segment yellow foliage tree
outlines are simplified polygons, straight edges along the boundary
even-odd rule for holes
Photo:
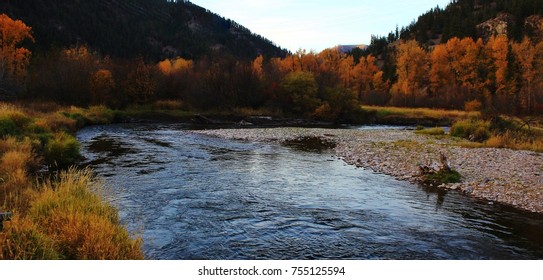
[[[172,60],[168,59],[166,59],[163,61],[159,62],[157,66],[160,71],[165,75],[168,76],[176,74],[182,72],[186,70],[192,69],[193,65],[193,64],[192,60],[188,60],[181,58],[177,58]]]
[[[252,62],[252,66],[251,64],[253,74],[260,79],[264,78],[263,77],[263,63],[264,59],[262,55],[260,55]]]

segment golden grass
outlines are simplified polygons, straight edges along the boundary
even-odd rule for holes
[[[93,181],[92,171],[71,169],[59,173],[57,177],[40,184],[33,177],[33,171],[42,165],[38,153],[45,155],[45,162],[54,161],[58,164],[68,164],[79,157],[79,144],[73,136],[66,132],[74,132],[83,123],[109,123],[114,117],[113,111],[101,106],[84,109],[72,107],[61,112],[48,110],[56,106],[49,104],[39,112],[6,103],[0,103],[0,131],[3,137],[0,138],[0,210],[13,212],[12,220],[3,222],[4,228],[0,232],[0,259],[142,259],[141,239],[132,239],[125,228],[121,226],[116,209],[110,206],[97,193],[101,185]]]
[[[77,129],[77,121],[62,114],[58,112],[54,112],[50,113],[41,115],[34,121],[34,125],[39,128],[45,132],[62,131],[75,132]]]
[[[445,135],[445,131],[444,129],[440,127],[435,127],[437,128],[432,128],[417,130],[414,132],[417,134],[429,135],[436,136],[440,136]]]
[[[119,218],[116,209],[104,203],[102,198],[90,190],[90,188],[101,188],[92,178],[92,173],[89,169],[81,170],[71,169],[60,173],[54,183],[48,183],[42,186],[43,190],[33,204],[28,216],[48,235],[53,237],[56,241],[59,252],[68,259],[143,259],[140,248],[142,243],[140,239],[131,239],[126,229],[119,225]]]
[[[7,222],[4,222],[4,230],[0,234],[0,260],[51,260],[60,259],[59,255],[54,248],[54,243],[52,239],[41,232],[38,226],[29,219],[23,218],[15,214],[11,221]]]
[[[396,116],[410,118],[421,118],[444,119],[450,119],[452,120],[464,118],[476,117],[481,114],[477,112],[470,112],[455,110],[436,109],[426,108],[414,108],[394,107],[372,106],[361,106],[364,110],[376,113],[378,118],[383,118],[389,116]]]
[[[543,139],[540,137],[528,138],[515,136],[511,133],[507,132],[501,135],[494,135],[485,142],[485,146],[489,147],[502,148],[508,148],[518,150],[529,150],[537,152],[543,152]]]

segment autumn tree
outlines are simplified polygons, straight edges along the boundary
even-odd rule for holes
[[[157,97],[164,99],[185,99],[188,95],[189,90],[194,78],[194,61],[178,57],[174,59],[165,59],[157,64],[158,71],[162,74],[157,84]]]
[[[493,63],[493,67],[495,90],[497,94],[504,94],[507,89],[508,84],[507,83],[508,55],[509,43],[507,36],[503,35],[495,36],[490,38],[486,45],[487,50],[490,55]]]
[[[264,71],[263,67],[264,57],[261,55],[260,55],[254,59],[251,65],[252,73],[259,79],[263,79],[264,75]]]
[[[144,61],[140,57],[137,61],[134,68],[128,75],[126,79],[123,87],[128,97],[132,99],[133,102],[142,103],[148,102],[150,100],[154,97],[156,88],[155,80],[153,79],[150,67],[146,65]]]
[[[522,78],[522,84],[519,92],[520,96],[520,104],[525,112],[534,112],[536,99],[536,93],[541,86],[541,79],[540,77],[543,73],[538,71],[536,62],[539,62],[543,57],[537,57],[536,48],[528,37],[526,37],[519,43],[514,43],[512,46],[513,50],[520,67]]]
[[[405,42],[401,42],[397,48],[397,67],[396,67],[398,82],[394,85],[393,90],[396,94],[402,95],[405,97],[411,97],[413,103],[421,91],[423,91],[427,84],[427,75],[429,68],[426,51],[420,47],[416,40],[410,40]],[[404,99],[406,103],[408,99]]]
[[[92,74],[101,69],[108,69],[102,63],[101,57],[86,46],[82,45],[60,50],[51,50],[47,53],[43,53],[33,59],[33,66],[29,72],[28,96],[40,99],[52,100],[62,104],[87,106],[90,100],[89,82]]]
[[[373,55],[369,55],[366,57],[360,57],[360,61],[354,68],[354,73],[355,81],[354,88],[359,94],[373,90],[384,90],[384,85],[382,79],[382,74],[378,77],[376,76],[380,71],[376,64],[376,59]]]
[[[106,104],[111,106],[115,99],[115,97],[113,96],[116,85],[111,71],[105,69],[101,69],[92,74],[89,83],[90,96],[91,104],[96,105],[102,105]]]
[[[437,103],[442,107],[461,109],[466,101],[474,99],[478,92],[482,92],[485,83],[480,81],[484,79],[478,75],[485,72],[478,69],[485,66],[484,61],[481,61],[483,45],[481,40],[476,42],[469,38],[460,39],[456,37],[449,40],[446,44],[438,45],[433,50],[430,55],[430,62],[431,66],[429,74],[430,88]]]
[[[0,16],[0,94],[12,94],[22,88],[23,86],[26,75],[26,70],[30,60],[31,52],[20,45],[26,40],[32,41],[31,28],[27,26],[20,20],[14,20],[2,13]]]
[[[179,58],[171,59],[166,59],[158,63],[157,66],[161,72],[162,73],[167,76],[178,74],[178,73],[192,69],[193,65],[193,64],[192,60],[188,60],[178,57]]]
[[[289,74],[285,77],[281,84],[286,96],[291,101],[290,111],[299,114],[313,113],[315,109],[319,106],[320,101],[317,97],[318,87],[317,83],[313,74],[309,72],[296,71]]]

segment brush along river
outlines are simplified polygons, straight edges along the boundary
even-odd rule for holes
[[[543,219],[540,215],[521,212],[510,207],[467,196],[459,191],[440,188],[427,188],[411,183],[410,162],[430,159],[416,159],[419,155],[417,141],[430,141],[422,147],[449,150],[457,148],[442,142],[400,130],[320,129],[294,128],[192,131],[183,125],[167,124],[124,124],[88,127],[77,134],[87,161],[108,185],[107,198],[119,209],[122,221],[130,230],[143,238],[146,257],[153,259],[543,259]],[[448,187],[476,193],[479,185],[462,184]],[[498,179],[483,177],[480,185],[498,184]],[[457,159],[449,156],[453,168],[457,168]],[[410,152],[409,156],[397,154],[403,149]],[[470,183],[472,179],[469,172],[465,172]],[[293,141],[302,137],[305,141]]]

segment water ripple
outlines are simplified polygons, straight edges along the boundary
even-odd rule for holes
[[[507,208],[476,201],[453,192],[446,192],[426,189],[382,175],[345,165],[325,151],[315,152],[294,147],[230,141],[190,133],[181,125],[151,125],[140,124],[89,127],[78,133],[84,155],[97,172],[102,175],[111,187],[109,198],[119,209],[122,222],[127,224],[130,230],[143,236],[146,257],[158,259],[537,259],[543,257],[542,217],[526,215]]]

